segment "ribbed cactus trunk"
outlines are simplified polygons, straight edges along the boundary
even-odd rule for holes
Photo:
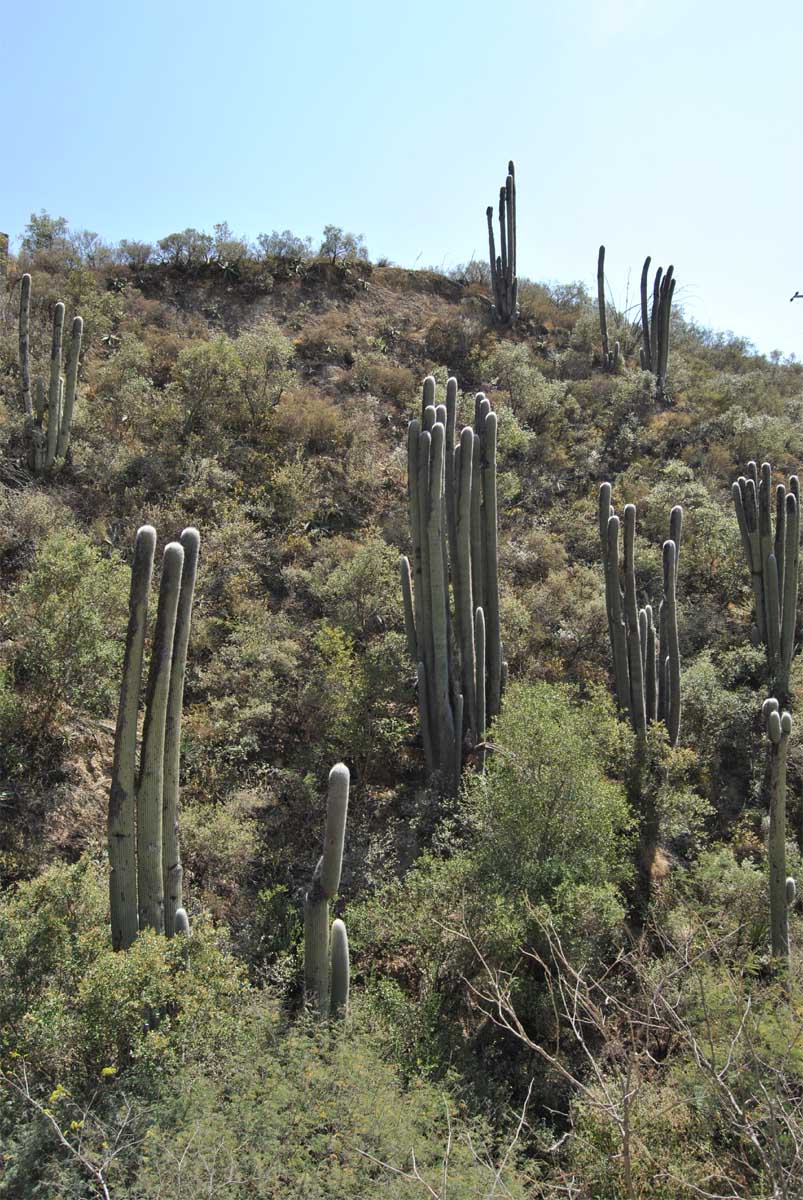
[[[655,629],[653,605],[648,604],[639,609],[635,562],[636,508],[628,504],[624,511],[624,589],[620,577],[619,537],[620,521],[612,507],[610,482],[600,486],[598,512],[599,533],[604,569],[607,619],[613,659],[615,690],[619,709],[628,716],[635,733],[643,738],[648,724],[658,720],[665,722],[671,745],[676,745],[679,737],[681,708],[680,657],[676,592],[678,563],[682,532],[682,507],[676,506],[671,510],[669,526],[670,535],[663,547],[663,592],[659,608],[659,629]]]
[[[514,164],[511,160],[508,165],[508,173],[505,184],[500,190],[498,214],[500,253],[497,257],[494,236],[493,207],[489,206],[486,210],[489,244],[489,253],[492,287],[494,295],[493,314],[501,324],[510,325],[516,320],[519,312],[517,299],[516,200],[515,171]]]
[[[169,904],[166,921],[165,881],[175,885],[175,874],[165,870],[165,861],[179,868],[175,822],[178,774],[178,739],[180,735],[180,710],[198,544],[197,530],[185,530],[181,543],[171,543],[165,548],[147,688],[145,717],[138,775],[136,768],[138,707],[143,668],[148,601],[156,540],[154,528],[145,525],[138,531],[133,562],[128,624],[116,734],[109,809],[110,900],[113,948],[126,950],[133,942],[140,928],[150,927],[173,936],[181,903]],[[165,778],[174,790],[166,809],[174,816],[165,838]],[[192,562],[184,579],[185,545]]]
[[[777,699],[771,698],[763,704],[763,714],[766,722],[769,741],[769,834],[768,845],[771,948],[773,957],[789,961],[789,942],[788,909],[790,898],[794,901],[794,881],[788,879],[786,869],[786,775],[788,742],[792,727],[792,717],[787,711],[780,713]]]
[[[765,645],[770,694],[782,705],[790,703],[789,678],[794,651],[799,577],[800,515],[800,493],[798,476],[791,476],[787,486],[778,483],[773,495],[772,472],[770,463],[762,463],[760,473],[755,460],[747,464],[747,472],[732,484],[732,493],[745,559],[749,570],[756,618],[751,640]],[[775,509],[775,532],[773,537],[772,520],[773,501]]]
[[[408,432],[408,486],[412,543],[412,566],[405,556],[399,560],[407,643],[417,671],[422,737],[428,772],[448,791],[457,789],[462,765],[464,739],[472,749],[484,740],[486,721],[500,711],[503,668],[499,607],[496,457],[497,419],[484,394],[475,397],[475,426],[462,429],[458,440],[454,427],[457,397],[456,380],[447,382],[447,405],[435,405],[435,380],[429,376],[424,384],[421,420],[412,420]],[[481,613],[484,641],[481,655],[476,642],[477,614]]]
[[[29,466],[36,473],[42,473],[63,462],[68,452],[78,378],[83,330],[82,317],[75,317],[72,323],[67,362],[66,380],[61,374],[64,334],[65,306],[60,300],[54,307],[50,361],[50,378],[46,401],[44,382],[41,378],[36,380],[36,404],[34,408],[31,390],[30,361],[30,308],[31,276],[26,273],[22,278],[20,294],[19,338],[20,377],[24,418],[24,430]]]
[[[305,993],[307,1001],[321,1018],[344,1013],[347,1005],[349,984],[348,945],[345,928],[341,921],[335,921],[330,931],[330,905],[337,893],[340,883],[348,806],[350,778],[348,768],[343,764],[336,764],[330,771],[328,783],[327,811],[323,853],[314,871],[311,886],[305,897],[304,912],[304,953]]]

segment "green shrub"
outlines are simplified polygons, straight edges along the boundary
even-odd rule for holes
[[[51,533],[37,549],[34,565],[24,573],[10,595],[5,614],[6,637],[11,641],[10,656],[17,684],[26,692],[26,701],[47,719],[54,717],[61,702],[106,717],[113,712],[119,686],[122,641],[126,629],[130,572],[116,557],[105,557],[86,535],[64,528]]]

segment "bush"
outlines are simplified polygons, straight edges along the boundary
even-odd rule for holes
[[[49,535],[37,550],[34,565],[21,578],[9,598],[5,617],[6,635],[11,641],[10,659],[17,683],[27,693],[26,700],[47,720],[54,716],[61,702],[105,717],[112,713],[119,685],[122,640],[126,629],[130,572],[117,558],[105,558],[85,535],[64,528]]]

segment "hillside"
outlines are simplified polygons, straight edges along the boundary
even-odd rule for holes
[[[606,314],[623,363],[604,371],[597,306],[580,286],[518,281],[519,320],[504,329],[492,319],[488,272],[474,263],[450,276],[368,262],[355,239],[317,255],[286,234],[250,252],[223,232],[201,253],[186,231],[157,256],[132,241],[113,253],[34,226],[0,293],[0,1061],[0,1197],[174,1197],[198,1190],[229,1197],[328,1196],[803,1197],[800,904],[790,907],[790,965],[770,956],[767,829],[766,656],[752,635],[753,595],[730,490],[752,459],[785,480],[803,463],[803,365],[756,356],[743,341],[695,327],[673,310],[666,394],[639,365],[639,314]],[[399,554],[410,554],[406,437],[428,374],[443,404],[449,375],[458,381],[458,427],[474,420],[476,392],[484,392],[498,418],[499,591],[508,690],[488,737],[486,774],[470,746],[458,796],[428,781],[399,581]],[[154,525],[159,549],[194,524],[202,541],[184,696],[180,829],[191,937],[188,950],[148,932],[123,954],[112,954],[108,930],[107,811],[134,539],[139,526]],[[616,511],[635,503],[638,604],[660,600],[671,507],[684,507],[677,585],[682,714],[677,746],[659,721],[640,739],[616,710],[598,511],[600,483],[611,481]],[[339,1039],[303,1014],[303,901],[323,838],[327,772],[339,761],[352,772],[348,824],[336,915],[345,915],[352,951],[352,1012]],[[54,302],[85,321],[70,449],[61,469],[35,476],[26,461],[17,345],[21,273],[31,272],[31,374],[46,373]],[[787,874],[801,878],[803,761],[797,719],[803,681],[797,657],[780,701],[795,717],[787,751]]]

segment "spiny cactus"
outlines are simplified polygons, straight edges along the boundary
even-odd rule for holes
[[[658,631],[655,627],[653,607],[648,603],[639,610],[635,571],[635,541],[636,507],[629,503],[624,510],[624,589],[620,581],[619,518],[613,510],[610,483],[604,482],[599,491],[599,529],[605,575],[606,607],[614,667],[615,688],[619,708],[628,715],[636,735],[644,736],[648,724],[658,720],[665,723],[671,745],[676,745],[679,736],[681,708],[680,659],[677,616],[676,589],[683,514],[681,506],[675,506],[670,513],[669,537],[663,546],[663,593],[659,608]]]
[[[777,699],[769,698],[764,702],[762,711],[766,723],[769,740],[770,769],[769,800],[769,838],[768,842],[771,946],[773,957],[789,960],[788,910],[795,897],[795,882],[786,874],[786,774],[788,741],[792,728],[792,717],[787,711],[780,713]]]
[[[48,471],[65,458],[69,447],[83,332],[83,320],[78,315],[73,319],[65,378],[61,375],[65,310],[63,302],[59,301],[54,308],[50,366],[50,380],[46,402],[44,379],[37,378],[35,402],[31,393],[30,360],[30,305],[31,275],[26,273],[22,277],[20,295],[19,334],[20,377],[24,415],[24,430],[30,468],[37,473]]]
[[[172,937],[182,904],[176,816],[177,810],[180,712],[199,540],[197,529],[189,528],[165,548],[148,680],[138,773],[136,766],[137,724],[149,595],[157,533],[150,525],[137,531],[133,565],[120,703],[118,712],[109,811],[110,898],[113,946],[116,950],[129,948],[141,928],[151,927]]]
[[[463,429],[456,445],[457,380],[448,379],[445,405],[435,406],[435,379],[430,376],[424,381],[422,417],[411,422],[408,431],[408,486],[414,563],[402,555],[400,569],[408,647],[417,669],[420,718],[427,769],[448,789],[456,789],[462,764],[464,732],[472,747],[482,744],[487,720],[500,712],[503,670],[499,607],[496,465],[497,418],[482,392],[475,397],[475,425]],[[450,604],[450,581],[455,611]]]
[[[598,304],[602,345],[602,363],[604,371],[617,372],[620,360],[620,341],[615,342],[613,352],[609,347],[605,294],[604,264],[605,254],[605,248],[602,244],[599,248],[597,272],[598,298]]]
[[[327,811],[323,853],[314,871],[311,886],[305,897],[304,910],[304,953],[305,993],[307,1001],[321,1017],[344,1014],[347,1009],[349,982],[348,942],[344,923],[338,919],[329,924],[330,904],[338,892],[341,874],[349,794],[350,775],[347,767],[340,762],[331,769],[328,781]]]
[[[747,464],[747,473],[732,484],[732,492],[744,553],[751,579],[756,617],[752,632],[754,644],[765,644],[770,692],[783,704],[789,703],[789,677],[794,650],[799,571],[800,524],[800,492],[798,476],[791,476],[787,488],[781,482],[775,489],[775,529],[773,537],[772,520],[773,489],[771,465],[765,462],[761,465],[760,476],[756,462],[752,461]]]
[[[510,161],[505,185],[500,189],[498,219],[499,225],[500,255],[496,256],[493,222],[493,206],[488,206],[486,213],[488,229],[491,277],[495,303],[492,310],[495,317],[501,324],[512,324],[518,316],[516,258],[516,195],[514,162]]]
[[[671,264],[664,275],[661,266],[657,270],[654,278],[651,311],[648,304],[648,276],[651,259],[648,255],[644,262],[641,278],[642,348],[640,354],[641,367],[655,375],[658,397],[664,397],[666,388],[672,302],[675,288],[674,268]]]

